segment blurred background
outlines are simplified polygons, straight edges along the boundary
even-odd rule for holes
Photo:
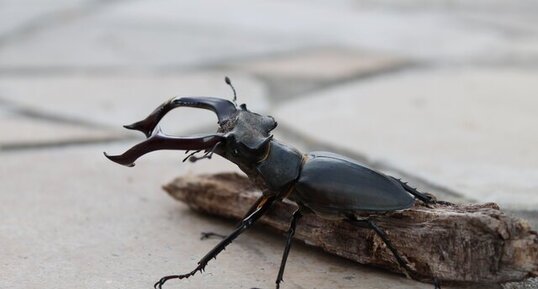
[[[460,1],[380,0],[295,1],[49,0],[0,0],[0,209],[0,288],[149,288],[160,276],[189,270],[214,243],[198,241],[199,231],[230,231],[230,223],[195,214],[165,195],[159,187],[179,175],[238,169],[222,159],[181,164],[182,152],[157,152],[139,160],[135,169],[122,168],[106,160],[101,152],[119,153],[144,138],[120,127],[143,118],[163,101],[173,96],[202,95],[231,98],[233,94],[222,79],[229,75],[238,91],[238,100],[254,111],[272,115],[279,121],[276,137],[305,151],[328,150],[344,154],[375,168],[407,180],[420,189],[452,202],[496,202],[509,213],[526,219],[535,230],[538,225],[538,1]],[[283,244],[283,239],[256,230],[208,267],[208,273],[185,282],[183,288],[265,288],[273,286]],[[427,285],[323,255],[306,246],[296,246],[288,264],[286,288],[431,288]],[[165,132],[184,136],[216,131],[216,117],[208,111],[181,108],[167,115],[163,122]]]

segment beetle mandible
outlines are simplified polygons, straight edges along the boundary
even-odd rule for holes
[[[205,158],[209,159],[215,153],[236,164],[264,194],[254,203],[236,228],[199,261],[197,267],[192,271],[185,274],[165,276],[155,283],[154,287],[160,289],[167,280],[188,278],[199,271],[203,271],[210,260],[218,255],[221,251],[243,232],[250,227],[271,208],[273,204],[286,198],[295,202],[299,209],[293,213],[287,235],[287,239],[276,282],[277,289],[283,280],[283,274],[297,222],[305,214],[315,214],[324,218],[349,221],[358,225],[369,227],[383,240],[394,256],[403,272],[409,277],[416,279],[416,273],[410,268],[391,243],[384,231],[378,226],[372,218],[364,217],[364,213],[376,213],[407,209],[414,205],[415,198],[425,203],[436,203],[432,196],[420,192],[400,180],[361,165],[355,160],[331,152],[311,152],[305,154],[290,146],[277,141],[270,132],[278,126],[273,117],[259,114],[248,110],[245,104],[236,105],[236,92],[227,76],[224,81],[232,88],[234,95],[233,102],[224,99],[212,97],[175,97],[158,106],[150,115],[143,120],[123,127],[128,129],[142,131],[148,138],[120,155],[112,156],[104,153],[111,160],[124,166],[134,166],[134,161],[146,153],[157,150],[178,150],[195,151],[186,158],[195,161]],[[160,120],[171,110],[178,107],[191,107],[211,110],[217,115],[219,127],[216,133],[201,137],[174,137],[164,134],[157,126]],[[440,288],[439,282],[435,277],[433,281],[435,288]],[[203,151],[203,157],[194,156]]]

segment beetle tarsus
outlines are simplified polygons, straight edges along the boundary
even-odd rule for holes
[[[438,204],[448,206],[452,206],[455,204],[450,202],[444,201],[440,201],[436,200],[435,203]]]
[[[210,232],[201,232],[201,235],[200,240],[205,240],[213,237],[217,237],[223,239],[227,236],[218,233]]]
[[[428,204],[433,204],[437,203],[437,200],[431,195],[424,193],[419,192],[417,189],[412,187],[408,185],[408,183],[396,178],[392,177],[392,179],[393,179],[399,183],[405,190],[411,194],[416,198],[422,201],[423,203]]]
[[[159,281],[154,284],[154,289],[162,289],[162,287],[166,281],[171,280],[169,279],[174,279],[179,278],[179,275],[169,275],[171,276],[166,276],[161,278]]]
[[[435,288],[436,289],[441,289],[440,282],[438,278],[436,277],[434,277],[433,281]]]
[[[197,272],[199,271],[202,273],[204,270],[207,263],[202,266],[201,264],[194,270],[189,273],[180,275],[171,275],[162,277],[159,281],[154,284],[154,288],[157,289],[162,289],[162,287],[166,281],[173,279],[184,279],[188,278],[192,276]]]

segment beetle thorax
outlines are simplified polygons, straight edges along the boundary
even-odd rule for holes
[[[276,127],[276,123],[271,116],[266,116],[251,112],[245,109],[239,110],[234,117],[225,123],[221,124],[221,127],[218,132],[226,135],[226,141],[220,147],[217,153],[234,163],[252,179],[258,178],[255,168],[256,164],[264,158],[268,152],[269,148],[269,143],[272,138],[271,131]]]

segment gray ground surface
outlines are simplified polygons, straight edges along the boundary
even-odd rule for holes
[[[140,119],[169,97],[180,95],[207,95],[231,97],[222,76],[230,76],[239,92],[239,101],[247,103],[250,109],[275,116],[280,124],[275,136],[303,150],[329,150],[350,156],[388,173],[403,177],[419,188],[455,202],[497,202],[510,213],[527,219],[534,228],[538,228],[538,31],[538,3],[534,1],[255,1],[132,1],[0,0],[0,237],[0,288],[149,288],[161,275],[189,271],[216,240],[198,241],[200,231],[228,232],[233,224],[196,214],[166,196],[159,186],[180,174],[234,170],[233,166],[219,158],[194,164],[181,164],[182,153],[159,152],[140,160],[135,168],[125,169],[105,160],[102,150],[117,154],[142,138],[120,127]],[[284,239],[256,229],[240,238],[201,274],[179,285],[172,280],[168,288],[273,288]],[[433,288],[428,285],[331,257],[300,244],[293,248],[286,271],[284,288]],[[165,131],[182,135],[215,131],[215,117],[206,111],[184,109],[164,118]],[[538,288],[535,279],[525,283],[505,284],[505,288]]]

